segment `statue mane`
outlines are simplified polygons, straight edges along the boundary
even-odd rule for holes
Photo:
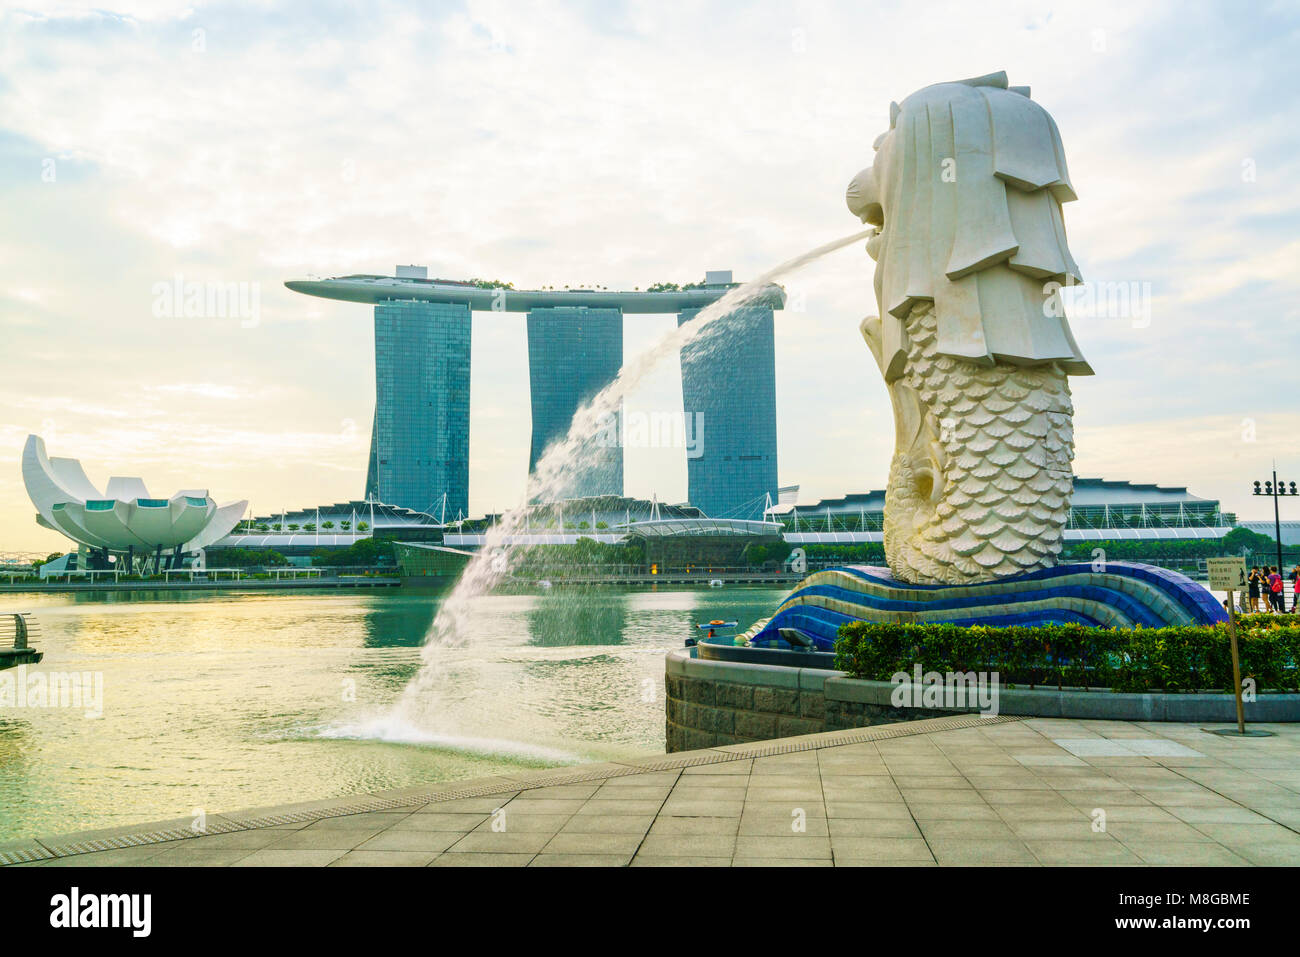
[[[880,364],[888,382],[900,376],[908,351],[906,320],[918,302],[932,301],[937,321],[937,352],[976,363],[1032,365],[1055,362],[1068,374],[1092,374],[1073,338],[1053,284],[1080,282],[1079,270],[1068,249],[1061,204],[1077,198],[1069,178],[1059,131],[1050,115],[1029,97],[1028,87],[1008,87],[1005,72],[977,78],[928,86],[891,105],[891,129],[876,141],[876,162],[850,184],[848,202],[855,215],[883,227],[868,249],[878,259],[875,282],[882,323]]]

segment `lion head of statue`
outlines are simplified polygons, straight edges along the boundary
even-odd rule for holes
[[[899,378],[908,352],[907,319],[917,302],[931,301],[938,322],[938,353],[977,363],[1031,365],[1057,362],[1068,375],[1092,374],[1071,333],[1058,294],[1060,286],[1081,280],[1067,243],[1061,204],[1077,198],[1068,174],[1060,133],[1050,114],[1031,99],[1028,87],[1008,87],[1005,72],[928,86],[890,106],[890,128],[875,141],[875,162],[852,180],[846,196],[851,213],[878,229],[866,248],[877,264],[874,283],[880,318],[878,358],[887,382]]]

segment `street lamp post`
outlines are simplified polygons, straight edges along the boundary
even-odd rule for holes
[[[1272,497],[1274,505],[1275,519],[1275,540],[1278,575],[1283,575],[1282,547],[1280,529],[1280,515],[1278,501],[1278,497],[1293,496],[1299,495],[1296,482],[1292,481],[1284,488],[1284,483],[1278,480],[1275,468],[1272,473],[1272,481],[1261,482],[1256,480],[1253,484],[1253,494]]]

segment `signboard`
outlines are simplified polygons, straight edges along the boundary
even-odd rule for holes
[[[1206,560],[1209,579],[1209,589],[1213,591],[1230,591],[1239,592],[1246,591],[1248,587],[1245,560],[1242,556],[1228,558],[1210,558]]]

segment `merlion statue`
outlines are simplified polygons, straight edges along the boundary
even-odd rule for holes
[[[873,281],[880,316],[867,318],[860,327],[889,388],[895,415],[896,449],[890,471],[884,517],[884,548],[893,577],[914,584],[955,584],[979,582],[1051,566],[1059,555],[1072,492],[1073,428],[1068,376],[1093,374],[1069,330],[1057,290],[1080,279],[1066,240],[1061,204],[1075,199],[1057,126],[1024,87],[1008,87],[1006,73],[929,86],[892,105],[890,129],[876,140],[874,163],[855,177],[847,192],[849,209],[876,230],[866,248],[877,264]]]

